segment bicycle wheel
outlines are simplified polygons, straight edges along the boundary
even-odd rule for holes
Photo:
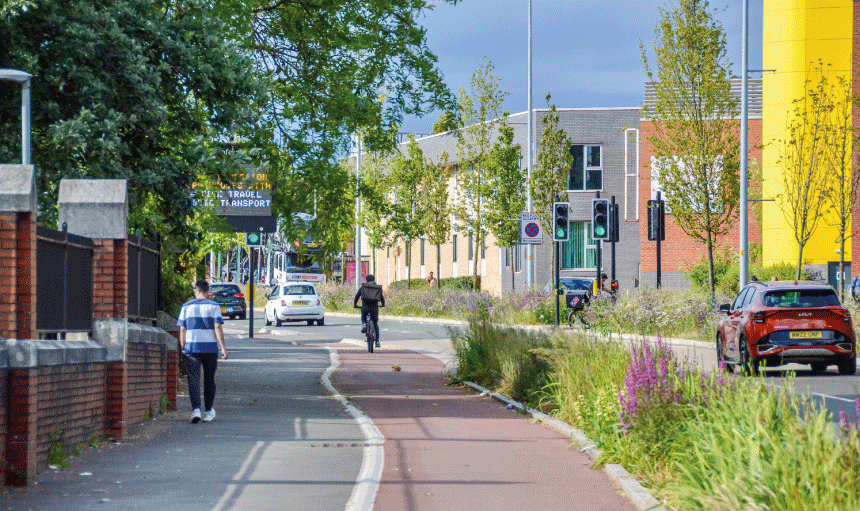
[[[372,321],[368,313],[365,324],[367,328],[366,336],[367,342],[368,352],[373,354],[374,350],[375,334],[375,329]]]

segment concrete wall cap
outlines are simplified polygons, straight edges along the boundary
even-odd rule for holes
[[[127,181],[123,179],[62,179],[60,183],[58,199],[59,204],[70,203],[120,204],[127,204]]]
[[[35,173],[34,165],[23,165],[19,164],[13,165],[0,165],[0,212],[29,212],[35,215],[38,210],[37,205]]]

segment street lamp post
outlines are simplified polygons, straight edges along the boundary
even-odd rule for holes
[[[741,76],[742,84],[741,105],[740,162],[739,218],[740,223],[739,278],[739,289],[743,289],[749,279],[749,259],[748,222],[748,102],[748,0],[743,0],[742,53],[742,67]]]
[[[0,69],[0,80],[21,82],[22,91],[22,164],[27,165],[31,164],[31,130],[30,125],[31,111],[31,81],[32,75],[22,71],[11,69]]]
[[[528,212],[533,212],[533,203],[531,185],[533,154],[532,156],[533,141],[532,90],[532,0],[528,1],[528,84],[527,88],[528,128],[527,157],[527,204],[526,208]],[[526,279],[527,283],[527,289],[531,290],[534,286],[534,244],[528,244],[527,249]]]

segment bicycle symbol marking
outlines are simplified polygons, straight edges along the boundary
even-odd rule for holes
[[[539,228],[537,224],[535,223],[528,223],[525,227],[524,231],[526,235],[530,237],[534,237],[538,235],[539,233]]]

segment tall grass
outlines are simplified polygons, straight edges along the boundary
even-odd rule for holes
[[[632,350],[620,344],[578,334],[570,335],[557,332],[548,338],[495,326],[485,320],[475,321],[454,336],[460,364],[459,378],[472,380],[536,405],[584,431],[604,452],[598,463],[617,462],[636,474],[673,508],[688,510],[760,510],[860,509],[860,440],[857,423],[850,423],[844,413],[838,426],[828,410],[794,392],[792,374],[785,378],[783,389],[769,388],[763,378],[742,378],[719,370],[709,374],[675,357],[663,343],[636,345]]]
[[[499,326],[489,321],[487,316],[475,315],[470,320],[467,329],[450,328],[451,339],[459,361],[456,377],[460,380],[468,380],[502,393],[522,402],[537,406],[540,400],[539,390],[547,383],[546,377],[549,371],[549,364],[535,349],[548,348],[550,344],[545,335],[539,332],[529,332],[519,329]]]

